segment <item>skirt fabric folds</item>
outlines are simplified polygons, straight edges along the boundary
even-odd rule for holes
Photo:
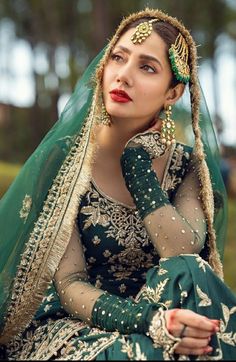
[[[156,303],[164,309],[179,308],[188,309],[214,319],[220,319],[220,331],[211,340],[210,344],[213,348],[213,353],[199,357],[170,355],[164,348],[154,348],[152,341],[148,336],[137,334],[123,335],[118,332],[107,332],[96,328],[92,328],[84,323],[56,313],[46,317],[35,319],[23,334],[15,338],[6,348],[6,359],[11,360],[132,360],[168,360],[172,359],[183,360],[236,360],[236,298],[230,290],[214,273],[207,262],[197,255],[182,255],[161,260],[159,265],[150,269],[147,274],[146,283],[139,292],[136,298],[137,303]]]

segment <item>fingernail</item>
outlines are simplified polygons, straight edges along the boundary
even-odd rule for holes
[[[211,320],[215,325],[219,326],[220,324],[220,320]]]
[[[204,353],[208,353],[212,352],[213,348],[211,346],[207,346],[204,350]]]
[[[214,326],[211,332],[213,333],[211,334],[215,334],[215,333],[219,332],[220,329],[218,328],[220,327]]]

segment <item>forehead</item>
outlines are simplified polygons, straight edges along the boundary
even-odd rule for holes
[[[153,30],[152,31],[151,35],[150,35],[140,44],[134,44],[131,40],[131,38],[135,31],[135,27],[125,32],[120,38],[114,47],[121,46],[127,47],[133,54],[133,52],[139,54],[139,53],[146,54],[154,56],[157,56],[163,60],[167,60],[167,46],[163,39]]]

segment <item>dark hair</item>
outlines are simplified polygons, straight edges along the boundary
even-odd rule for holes
[[[168,51],[172,44],[174,44],[177,37],[179,33],[179,30],[174,27],[174,26],[167,22],[161,21],[157,21],[152,24],[154,30],[162,39],[165,42],[166,46],[166,54],[171,70],[172,70],[171,64]],[[141,23],[147,21],[151,20],[154,18],[145,17],[137,20],[127,25],[122,31],[120,35],[122,35],[128,30],[134,28]],[[170,85],[173,87],[178,84],[182,82],[176,79],[176,77],[172,71],[172,80]]]

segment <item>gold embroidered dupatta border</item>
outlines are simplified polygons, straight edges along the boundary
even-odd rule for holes
[[[43,298],[45,290],[53,277],[60,261],[68,245],[74,226],[75,220],[77,216],[79,204],[81,197],[86,190],[91,177],[91,166],[93,159],[93,153],[94,145],[92,141],[92,121],[88,121],[93,118],[91,115],[88,119],[66,158],[61,167],[49,191],[42,210],[31,234],[20,262],[14,282],[13,291],[11,300],[6,318],[6,322],[0,339],[0,343],[5,344],[10,341],[13,337],[21,332],[29,325]]]

